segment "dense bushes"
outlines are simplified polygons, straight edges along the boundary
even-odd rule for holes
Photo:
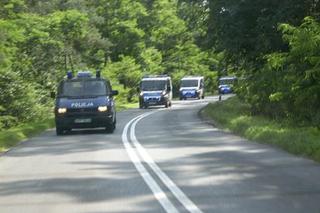
[[[302,125],[309,124],[320,127],[320,72],[319,61],[320,41],[319,37],[320,29],[320,24],[308,16],[299,27],[295,27],[288,24],[280,24],[279,29],[283,34],[284,41],[288,43],[290,49],[286,52],[277,52],[266,55],[264,58],[266,62],[259,70],[255,70],[242,86],[240,93],[251,105],[255,112],[266,114],[273,118],[289,118],[296,121]]]
[[[251,113],[256,114],[266,115],[274,119],[291,119],[302,125],[312,125],[320,127],[320,81],[319,62],[320,44],[319,35],[320,31],[319,24],[319,11],[320,3],[316,1],[291,0],[277,1],[252,0],[240,1],[229,1],[215,0],[209,2],[208,6],[210,10],[208,34],[211,46],[225,53],[226,69],[233,72],[241,78],[237,94],[250,105]]]

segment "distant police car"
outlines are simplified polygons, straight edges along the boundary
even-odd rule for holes
[[[59,85],[55,106],[55,112],[56,134],[59,135],[63,134],[65,131],[69,131],[74,128],[89,128],[104,127],[109,132],[113,132],[116,126],[116,111],[113,96],[118,94],[118,91],[112,90],[111,86],[109,81],[100,77],[100,72],[97,72],[96,77],[92,77],[91,72],[79,72],[75,78],[72,77],[72,73],[68,72],[67,79],[62,80]]]
[[[201,97],[203,100],[205,91],[204,90],[204,77],[188,76],[190,77],[185,77],[181,79],[180,86],[179,95],[181,100],[189,98],[196,98],[200,99]]]
[[[229,94],[234,92],[233,89],[234,84],[236,83],[237,79],[237,78],[232,76],[230,77],[223,77],[219,78],[219,83],[218,81],[219,87],[218,85],[219,94]]]
[[[163,106],[167,107],[171,106],[172,96],[172,82],[170,77],[166,75],[160,75],[158,76],[149,76],[143,77],[140,83],[140,87],[139,89],[140,93],[139,100],[139,107],[142,108],[147,108],[150,106],[161,105],[165,105]]]

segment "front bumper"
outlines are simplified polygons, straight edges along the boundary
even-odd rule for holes
[[[61,115],[56,113],[55,118],[55,122],[57,127],[64,129],[81,128],[89,128],[106,127],[114,122],[113,114],[109,112],[94,112],[70,113],[66,113]]]
[[[219,89],[219,94],[229,94],[233,93],[232,89]]]
[[[159,105],[163,105],[167,104],[168,98],[164,96],[142,96],[144,97],[140,97],[140,103],[144,104],[142,105],[154,106]]]
[[[199,96],[198,92],[196,91],[181,91],[180,94],[180,98],[198,98]]]

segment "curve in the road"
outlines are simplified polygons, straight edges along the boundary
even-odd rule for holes
[[[162,182],[171,192],[179,202],[183,205],[185,209],[192,213],[203,213],[183,192],[160,168],[154,161],[141,144],[137,139],[135,135],[135,128],[138,122],[144,118],[156,112],[157,111],[152,111],[138,116],[129,121],[124,128],[122,135],[122,140],[124,145],[131,160],[142,177],[153,193],[155,197],[166,211],[172,213],[179,212],[174,206],[165,193],[157,183],[156,181],[143,165],[142,162],[146,163],[159,178]],[[128,134],[130,131],[130,140],[128,140]]]

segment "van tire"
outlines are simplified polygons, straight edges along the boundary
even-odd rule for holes
[[[116,128],[116,122],[113,122],[113,123],[107,126],[105,130],[106,130],[107,133],[113,133]]]
[[[64,129],[59,127],[56,127],[56,135],[58,136],[63,135],[64,131]]]

